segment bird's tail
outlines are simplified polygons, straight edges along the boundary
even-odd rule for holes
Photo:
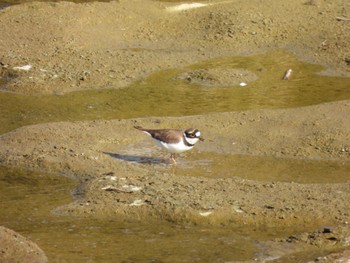
[[[150,136],[152,136],[150,132],[151,131],[140,126],[134,126],[134,128],[143,132]]]
[[[142,131],[144,131],[144,128],[140,126],[134,126],[135,129]]]

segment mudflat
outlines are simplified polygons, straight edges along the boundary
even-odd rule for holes
[[[71,215],[76,214],[102,218],[115,216],[143,220],[167,220],[172,222],[231,226],[235,224],[276,227],[299,225],[321,229],[327,225],[333,225],[332,230],[300,234],[271,242],[299,245],[298,251],[312,247],[343,250],[350,245],[349,179],[321,182],[315,181],[267,179],[257,180],[249,178],[234,169],[235,163],[225,169],[226,176],[218,174],[208,177],[200,167],[236,156],[253,156],[259,158],[275,158],[276,162],[287,159],[308,161],[329,162],[339,165],[346,165],[350,157],[350,101],[339,101],[319,105],[288,109],[277,109],[203,114],[198,116],[137,118],[129,119],[47,123],[22,127],[0,136],[0,164],[5,165],[68,174],[82,180],[79,190],[83,194],[71,204],[59,208],[60,213]],[[146,1],[121,1],[77,3],[67,2],[29,2],[4,8],[0,12],[0,36],[0,88],[5,91],[37,96],[44,94],[60,94],[89,89],[127,89],[129,85],[161,70],[183,67],[218,57],[255,55],[281,49],[292,53],[300,60],[324,66],[322,74],[342,77],[350,83],[350,4],[346,0],[324,1],[208,1],[199,6],[184,5],[174,2]],[[134,125],[158,128],[199,128],[207,140],[197,145],[194,150],[181,156],[177,167],[167,164],[167,157],[156,148],[149,139],[133,129]],[[250,72],[242,71],[228,74],[213,71],[209,73],[224,81],[246,74],[253,80],[257,77]],[[194,72],[198,75],[180,76],[184,78],[197,78],[201,85],[203,72]],[[349,258],[345,252],[329,257],[329,263],[336,258]],[[195,176],[181,175],[186,168],[192,170]]]

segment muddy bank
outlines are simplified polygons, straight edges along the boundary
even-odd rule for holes
[[[66,122],[27,126],[0,136],[0,164],[67,174],[80,178],[82,183],[75,193],[76,202],[55,209],[55,213],[70,215],[82,215],[101,218],[123,218],[131,220],[162,220],[180,223],[230,226],[235,225],[276,228],[292,227],[297,233],[283,239],[271,240],[270,248],[277,248],[284,244],[291,244],[293,252],[322,247],[329,250],[342,248],[349,245],[350,230],[349,226],[350,218],[348,201],[350,197],[350,182],[338,183],[314,183],[304,184],[292,182],[246,180],[243,174],[232,173],[232,178],[208,178],[203,175],[193,176],[183,176],[180,171],[188,166],[194,171],[202,165],[200,157],[204,152],[210,155],[220,153],[223,157],[231,155],[257,155],[288,158],[331,160],[338,162],[347,162],[350,157],[349,135],[350,122],[347,117],[350,113],[350,101],[338,102],[295,109],[275,110],[265,110],[215,114],[177,118],[154,118],[106,121]],[[189,126],[196,126],[201,130],[207,141],[198,145],[190,152],[180,156],[178,166],[174,167],[168,164],[168,156],[159,150],[148,137],[133,128],[134,124],[150,127],[170,127],[183,128]],[[300,233],[311,228],[317,231]],[[332,230],[324,230],[330,226]]]
[[[13,231],[4,227],[0,226],[0,248],[1,246],[0,261],[3,262],[12,263],[16,262],[31,263],[31,262],[44,263],[48,261],[43,251],[34,243],[28,239]]]
[[[0,81],[2,90],[33,94],[44,93],[58,93],[89,89],[121,88],[160,70],[185,66],[212,58],[223,56],[251,55],[277,49],[286,49],[295,54],[302,60],[326,66],[328,74],[349,76],[350,44],[350,23],[342,18],[350,17],[350,8],[347,0],[328,1],[306,1],[302,0],[282,3],[276,0],[270,0],[264,3],[257,1],[209,1],[207,6],[183,11],[173,11],[168,7],[173,7],[176,3],[152,1],[115,1],[106,3],[98,2],[78,4],[70,2],[31,2],[6,8],[0,11],[0,23],[7,26],[0,27]]]
[[[346,262],[349,260],[350,256],[350,250],[347,250],[341,253],[334,253],[326,256],[320,257],[319,257],[314,261],[311,262],[315,262],[327,263],[338,262]]]
[[[213,114],[176,118],[152,118],[103,121],[49,123],[23,127],[0,136],[0,164],[65,174],[80,178],[81,184],[75,193],[75,202],[56,209],[56,213],[91,217],[165,221],[190,224],[224,226],[240,225],[262,228],[282,228],[292,226],[296,232],[284,238],[272,240],[268,248],[278,250],[273,256],[321,248],[329,251],[349,246],[349,182],[325,183],[302,183],[298,181],[260,180],[247,179],[244,174],[230,168],[225,176],[212,178],[198,172],[202,166],[208,167],[215,161],[237,155],[288,159],[329,161],[345,166],[350,157],[350,142],[349,100],[316,106],[282,110],[266,110]],[[207,1],[208,6],[184,11],[170,11],[175,3],[152,1],[121,1],[104,3],[34,2],[13,6],[0,10],[0,35],[0,90],[30,94],[54,93],[58,94],[87,89],[115,89],[122,88],[155,72],[171,68],[180,68],[212,58],[263,53],[278,49],[288,50],[302,60],[323,65],[327,69],[322,73],[343,76],[350,76],[350,23],[345,18],[350,17],[349,1],[293,1],[282,3],[276,0],[260,1]],[[133,126],[185,128],[193,126],[200,129],[207,140],[192,151],[180,156],[177,168],[168,165],[166,156],[145,136],[132,128]],[[240,71],[236,72],[229,68],[209,69],[202,71],[190,71],[177,77],[194,83],[217,86],[238,85],[243,74],[253,81],[257,78],[252,72]],[[292,249],[286,252],[280,245],[290,244]],[[333,256],[316,259],[331,262]],[[346,252],[333,257],[348,257]]]
[[[169,220],[206,220],[223,223],[233,222],[260,224],[272,224],[317,223],[344,223],[349,222],[348,204],[349,194],[349,183],[333,184],[306,184],[275,182],[262,182],[243,179],[244,175],[232,173],[232,178],[214,178],[178,176],[175,168],[166,164],[167,158],[148,138],[133,128],[135,124],[151,127],[182,127],[193,126],[199,128],[208,141],[197,145],[195,150],[181,157],[179,167],[193,163],[191,167],[202,164],[195,159],[201,153],[229,155],[261,155],[277,157],[290,158],[348,161],[350,157],[349,133],[350,123],[347,117],[350,112],[350,103],[346,101],[316,106],[282,110],[265,110],[176,118],[142,119],[45,124],[24,127],[0,136],[0,158],[1,164],[68,174],[80,177],[84,182],[84,193],[80,200],[67,210],[71,212],[103,215],[112,214],[164,217]],[[209,217],[201,216],[208,213]]]

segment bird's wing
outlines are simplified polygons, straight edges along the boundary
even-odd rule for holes
[[[162,141],[166,141],[170,143],[174,143],[178,141],[179,134],[181,137],[183,133],[181,130],[165,129],[148,129],[137,126],[133,127],[135,128],[146,133],[152,137],[153,138]]]

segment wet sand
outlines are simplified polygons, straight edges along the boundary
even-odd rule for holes
[[[255,227],[290,227],[294,226],[319,229],[320,233],[301,238],[297,236],[292,240],[287,239],[278,242],[295,242],[300,246],[312,243],[315,247],[330,246],[329,236],[321,233],[324,226],[332,226],[332,236],[337,240],[330,245],[334,248],[347,247],[349,240],[349,181],[342,183],[311,183],[305,184],[293,182],[261,181],[245,179],[243,174],[232,173],[232,178],[211,178],[200,176],[181,176],[181,167],[193,163],[194,168],[201,165],[200,159],[201,153],[229,155],[269,156],[292,159],[315,160],[330,160],[338,162],[347,162],[350,156],[349,145],[343,142],[348,141],[350,124],[346,117],[350,112],[350,104],[346,101],[295,109],[271,110],[210,114],[211,115],[176,118],[156,118],[104,121],[77,122],[73,123],[65,122],[27,126],[1,136],[0,161],[6,165],[65,174],[79,177],[83,183],[79,187],[79,197],[75,202],[59,208],[55,212],[66,215],[81,215],[98,218],[115,217],[131,220],[163,220],[180,223],[219,225],[229,226],[238,224]],[[148,138],[132,127],[136,125],[146,125],[151,123],[153,127],[179,127],[191,124],[203,130],[207,140],[191,152],[180,157],[177,167],[168,164],[168,158],[159,151]]]
[[[13,231],[2,226],[0,226],[0,235],[1,253],[0,260],[3,262],[35,262],[42,263],[47,262],[47,258],[44,253],[36,244],[32,242],[28,239]]]
[[[172,68],[179,68],[216,57],[261,54],[274,49],[286,49],[302,60],[326,66],[326,73],[344,76],[349,76],[349,23],[336,17],[348,17],[349,9],[347,0],[340,0],[330,3],[322,1],[296,1],[284,3],[274,0],[262,3],[258,1],[209,1],[206,7],[174,12],[168,9],[178,3],[150,1],[126,1],[100,2],[77,4],[70,2],[59,2],[55,3],[37,2],[18,5],[1,10],[1,23],[8,26],[0,28],[2,39],[0,43],[0,74],[7,84],[0,87],[4,90],[31,94],[46,93],[58,93],[89,89],[121,88],[145,77],[152,72]],[[27,65],[32,65],[29,71],[17,69]]]
[[[271,242],[294,243],[302,249],[308,245],[330,249],[345,249],[349,244],[349,182],[335,183],[308,183],[252,180],[233,172],[231,178],[214,178],[182,176],[175,170],[192,163],[199,166],[201,153],[208,154],[260,156],[292,159],[348,162],[350,157],[349,119],[350,105],[349,100],[293,109],[266,110],[220,113],[174,118],[151,118],[99,121],[47,123],[23,127],[2,135],[0,139],[0,163],[4,165],[72,175],[82,180],[79,190],[83,194],[74,202],[56,210],[63,214],[102,218],[114,216],[144,220],[163,220],[172,222],[229,226],[233,224],[276,227],[298,225],[315,228],[315,232],[307,232]],[[60,94],[89,89],[121,89],[160,70],[183,67],[216,57],[259,54],[278,49],[284,49],[294,54],[301,60],[325,66],[324,74],[349,77],[350,23],[337,17],[350,17],[350,8],[347,1],[296,1],[285,3],[271,0],[263,3],[256,1],[211,1],[209,6],[183,11],[168,11],[175,3],[148,1],[122,1],[78,4],[67,2],[50,3],[36,2],[9,7],[0,11],[1,28],[0,53],[0,88],[5,91],[34,95],[47,94]],[[133,129],[133,125],[182,128],[194,126],[200,129],[207,139],[192,151],[180,157],[179,168],[167,165],[163,155],[149,143],[148,138]],[[326,225],[332,225],[332,237],[322,231]],[[30,70],[22,68],[30,64]]]

